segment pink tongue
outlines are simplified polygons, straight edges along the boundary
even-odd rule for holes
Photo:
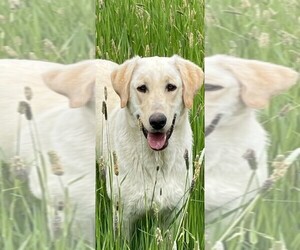
[[[149,132],[147,137],[148,143],[151,148],[155,150],[159,150],[163,148],[166,142],[166,134],[164,133],[151,133]]]

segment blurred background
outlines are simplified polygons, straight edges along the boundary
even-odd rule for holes
[[[95,28],[94,21],[94,1],[50,0],[0,0],[0,58],[24,59],[41,60],[63,63],[70,63],[94,57],[95,45],[94,47],[95,36],[94,32]]]
[[[245,58],[261,60],[293,68],[300,72],[300,45],[299,41],[300,33],[300,20],[299,16],[300,2],[296,0],[275,0],[271,1],[243,0],[236,1],[232,0],[206,0],[205,33],[205,55],[224,54]],[[239,222],[232,222],[236,224],[229,232],[220,232],[224,236],[227,249],[300,249],[299,223],[300,213],[299,207],[300,199],[300,164],[298,158],[281,177],[274,187],[264,196],[257,201],[253,209]],[[290,90],[274,98],[267,108],[258,112],[258,116],[263,126],[269,133],[270,143],[268,154],[269,172],[272,173],[273,169],[272,164],[277,155],[285,157],[292,151],[300,146],[300,87],[299,83]]]
[[[75,0],[0,0],[0,59],[25,59],[65,63],[72,63],[95,57],[94,52],[95,32],[94,16],[95,10],[93,1]],[[24,178],[16,178],[12,174],[9,164],[10,159],[4,159],[5,152],[0,149],[0,249],[6,250],[27,249],[91,249],[82,241],[75,241],[64,235],[56,242],[51,242],[46,217],[46,210],[45,203],[35,199],[29,191],[28,184]]]
[[[177,54],[186,59],[190,60],[203,68],[204,48],[204,1],[194,0],[187,1],[175,0],[156,0],[152,1],[146,0],[136,0],[122,1],[113,0],[109,1],[97,1],[96,14],[96,58],[106,59],[121,63],[136,55],[144,57],[159,56],[170,56]],[[178,249],[204,249],[204,230],[203,175],[201,167],[201,173],[195,184],[195,188],[192,194],[182,225],[179,229],[177,237]],[[99,178],[97,185],[99,193],[96,197],[101,197],[97,206],[97,249],[130,248],[120,237],[113,238],[113,229],[112,206],[105,192],[105,182]],[[194,144],[193,161],[201,154],[204,144],[204,131],[203,124],[204,114],[203,110],[204,102],[203,88],[196,96],[190,118],[194,136]],[[170,241],[165,236],[162,243],[157,244],[156,228],[155,224],[147,223],[139,232],[139,234],[130,249],[171,249]]]

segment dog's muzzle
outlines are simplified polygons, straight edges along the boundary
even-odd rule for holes
[[[174,129],[176,118],[176,113],[173,118],[172,123],[170,128],[166,133],[158,132],[150,132],[146,129],[141,121],[140,117],[141,116],[137,115],[137,120],[138,118],[139,125],[144,135],[148,142],[149,147],[154,150],[156,151],[160,151],[164,149],[168,146],[168,141],[172,134]]]

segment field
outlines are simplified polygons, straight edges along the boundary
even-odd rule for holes
[[[238,1],[229,0],[221,1],[207,0],[206,5],[206,25],[205,52],[206,56],[217,54],[228,54],[246,58],[253,58],[283,65],[293,68],[300,72],[300,45],[299,41],[300,33],[299,27],[300,21],[298,13],[300,5],[299,1],[256,1],[252,0]],[[298,158],[289,168],[286,174],[283,170],[280,178],[266,194],[262,195],[249,205],[242,218],[232,222],[232,226],[214,238],[215,241],[223,240],[227,248],[236,250],[243,249],[255,249],[259,250],[272,249],[300,249],[299,223],[300,213],[299,207],[300,199],[300,184],[299,179],[300,163]],[[285,157],[300,146],[300,87],[298,81],[298,86],[293,87],[290,91],[273,99],[268,108],[258,113],[260,120],[269,134],[271,142],[269,148],[269,158],[270,174],[274,170],[271,163],[275,161],[276,156],[281,155]]]
[[[134,55],[147,56],[170,56],[177,53],[203,67],[204,43],[204,1],[183,1],[175,0],[153,1],[141,0],[120,1],[113,0],[109,1],[96,1],[96,58],[108,59],[120,63]],[[33,0],[16,1],[2,0],[0,4],[0,58],[21,58],[45,60],[68,63],[94,57],[95,45],[95,33],[94,6],[86,1],[56,0],[43,1]],[[300,3],[296,0],[283,0],[264,1],[250,0],[236,1],[230,0],[218,1],[206,0],[206,23],[205,52],[207,56],[219,53],[228,54],[246,58],[254,58],[288,66],[300,71],[299,12]],[[299,223],[300,213],[299,207],[300,195],[300,165],[299,160],[294,162],[271,189],[248,206],[244,216],[239,220],[233,222],[231,227],[214,238],[215,242],[222,239],[228,249],[255,249],[259,250],[272,249],[300,249]],[[28,190],[26,181],[14,179],[10,172],[5,153],[1,151],[0,160],[0,249],[49,249],[50,242],[44,210],[45,204],[33,198]],[[300,87],[296,86],[288,92],[274,98],[268,108],[259,112],[259,119],[270,134],[269,160],[270,174],[273,170],[272,164],[278,154],[286,156],[292,151],[299,148],[300,134]],[[201,173],[188,205],[186,214],[177,235],[178,249],[204,249],[204,232],[203,174]],[[106,196],[102,180],[98,179],[97,231],[97,249],[130,248],[120,237],[113,238],[113,225],[111,204]],[[203,89],[196,98],[194,108],[190,114],[195,138],[194,156],[199,155],[204,145],[203,134]],[[151,227],[146,223],[133,244],[132,249],[139,245],[143,249],[168,249],[170,243],[165,237],[162,242],[157,242],[155,222]],[[84,242],[71,240],[65,235],[53,244],[51,249],[90,249]]]
[[[87,4],[87,1],[57,0],[44,1],[34,0],[2,0],[0,3],[0,58],[25,59],[30,59],[50,61],[65,63],[71,63],[86,59],[93,58],[95,49],[94,44],[95,37],[94,32],[94,6],[92,2]],[[15,178],[11,167],[6,163],[10,162],[0,148],[0,249],[6,250],[27,249],[33,250],[48,249],[92,249],[82,241],[77,241],[71,240],[67,235],[68,231],[66,229],[58,241],[51,243],[48,230],[45,213],[45,203],[34,198],[29,192],[26,181]]]
[[[121,62],[137,53],[141,56],[161,55],[170,56],[176,53],[203,66],[204,45],[203,28],[203,1],[193,1],[189,4],[178,1],[171,5],[171,1],[149,3],[149,1],[138,2],[130,1],[130,8],[127,2],[123,1],[124,6],[112,0],[109,8],[104,8],[102,1],[97,1],[98,7],[98,19],[96,25],[98,30],[97,55],[104,59],[109,59]],[[33,59],[69,63],[94,57],[94,29],[95,25],[93,4],[88,4],[84,1],[58,0],[42,1],[18,1],[8,0],[0,2],[0,58]],[[1,152],[0,191],[0,249],[49,249],[50,244],[52,249],[92,249],[82,241],[69,240],[67,226],[63,234],[58,241],[51,243],[48,231],[45,214],[45,202],[37,200],[30,194],[26,181],[14,178],[4,152]],[[197,182],[189,203],[183,225],[178,231],[179,249],[203,248],[203,204],[202,173]],[[101,233],[98,243],[98,249],[110,249],[122,243],[121,239],[115,241],[112,237],[110,214],[105,212],[105,207],[101,207],[97,234]],[[202,127],[203,121],[203,91],[196,98],[195,107],[191,114],[191,120],[195,136],[195,142],[194,155],[201,153],[204,144]],[[151,246],[155,249],[163,249],[162,245],[155,245],[156,239],[150,234],[142,234],[141,240],[146,248]],[[110,204],[102,191],[99,202],[109,208]],[[134,12],[127,12],[130,18],[119,19],[123,8]],[[127,21],[127,30],[121,29]],[[143,22],[143,26],[137,26],[138,22]],[[118,13],[112,11],[113,6]]]
[[[97,17],[96,25],[97,47],[96,52],[97,58],[108,59],[121,63],[135,55],[144,56],[170,56],[177,54],[203,67],[204,43],[203,30],[204,2],[195,0],[189,1],[170,0],[158,1],[137,0],[123,1],[111,1],[99,1],[96,11]],[[130,245],[119,236],[114,238],[113,229],[112,206],[105,192],[105,185],[103,179],[99,178],[97,184],[99,196],[97,208],[97,249],[171,249],[170,241],[167,236],[163,235],[162,242],[157,232],[157,226],[156,221],[146,220],[137,232],[138,236]],[[204,232],[203,182],[203,177],[201,173],[187,208],[182,225],[177,231],[178,249],[203,249],[204,243],[203,230]],[[200,154],[204,144],[203,129],[203,90],[197,95],[191,117],[195,141],[194,156]]]

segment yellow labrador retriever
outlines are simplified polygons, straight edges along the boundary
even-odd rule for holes
[[[156,211],[163,222],[162,226],[166,229],[185,203],[192,179],[192,132],[189,120],[189,110],[192,106],[194,97],[203,82],[203,72],[197,65],[178,56],[172,57],[155,57],[145,58],[135,57],[125,62],[114,70],[111,76],[113,86],[121,101],[121,105],[108,114],[108,120],[105,133],[109,134],[109,140],[104,139],[103,156],[107,163],[113,158],[115,164],[108,164],[106,176],[108,193],[114,204],[117,216],[122,222],[122,232],[129,238],[132,232],[133,226],[136,221],[150,211]],[[186,158],[189,158],[189,164],[186,164]]]
[[[8,158],[17,155],[25,162],[31,191],[37,198],[46,200],[49,226],[52,236],[59,234],[64,224],[64,220],[72,220],[74,232],[91,242],[94,242],[95,196],[95,135],[96,127],[94,94],[96,75],[99,81],[110,86],[110,75],[117,64],[103,60],[94,60],[81,62],[76,64],[66,65],[45,62],[25,60],[0,60],[0,112],[1,116],[0,135],[0,146]],[[24,114],[21,119],[22,123],[20,135],[18,137],[17,128],[19,123],[17,112],[20,101],[26,102]],[[24,97],[24,86],[31,88],[33,97]]]
[[[242,59],[221,54],[205,58],[205,124],[206,128],[205,189],[205,197],[206,221],[210,222],[221,215],[237,208],[255,196],[264,183],[268,176],[267,161],[267,152],[268,140],[267,133],[257,120],[256,115],[256,110],[266,107],[271,97],[288,89],[296,83],[298,78],[298,73],[289,68],[261,61]]]

